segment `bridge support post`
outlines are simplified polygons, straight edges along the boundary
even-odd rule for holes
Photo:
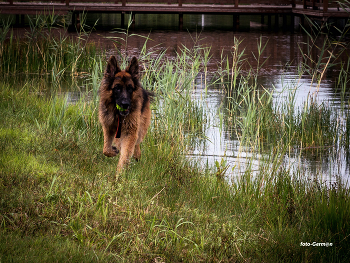
[[[22,15],[17,14],[16,16],[15,14],[15,22],[16,26],[24,26],[25,16],[26,15],[20,14]]]
[[[233,30],[236,31],[239,29],[239,15],[233,15]]]
[[[72,13],[71,22],[71,26],[70,26],[72,31],[74,31],[74,30],[76,27],[76,13],[74,12]]]
[[[122,12],[121,15],[121,28],[124,28],[125,26],[124,22],[125,24],[125,12]]]
[[[183,30],[183,13],[179,13],[179,30]]]
[[[277,14],[275,14],[275,23],[274,27],[275,25],[275,30],[278,30],[279,26],[279,15]]]
[[[305,18],[306,17],[302,16],[300,18],[300,23],[299,24],[304,27],[305,27]]]
[[[287,29],[287,15],[285,14],[283,14],[283,30],[286,31]]]
[[[72,12],[71,23],[69,27],[68,26],[68,30],[72,32],[75,31],[79,31],[81,24],[80,26],[80,21],[79,12]]]
[[[133,31],[135,28],[135,13],[132,13],[132,27],[131,25]]]
[[[328,10],[328,0],[324,0],[323,3],[323,12],[327,12]],[[338,10],[339,12],[339,8],[338,6]]]
[[[81,26],[80,21],[80,13],[76,13],[76,19],[75,17],[76,23],[76,30],[79,31]]]

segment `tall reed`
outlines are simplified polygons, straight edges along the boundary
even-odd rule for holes
[[[257,69],[251,68],[244,74],[241,69],[246,62],[243,58],[245,51],[239,48],[239,40],[235,39],[236,46],[232,56],[233,60],[230,72],[228,60],[226,70],[221,72],[220,79],[228,95],[227,105],[234,127],[233,131],[238,134],[241,145],[251,146],[255,149],[263,150],[271,148],[276,142],[280,141],[292,148],[305,149],[321,149],[325,150],[347,144],[348,136],[345,131],[348,115],[344,109],[346,101],[342,101],[343,112],[334,109],[334,105],[325,102],[321,103],[318,102],[317,94],[309,94],[300,108],[295,107],[295,97],[298,91],[298,80],[295,81],[295,86],[288,85],[279,95],[273,88],[269,90],[262,86],[258,82],[259,69],[264,65],[265,61],[259,61],[266,45],[262,43],[261,38],[258,42],[258,52],[254,57],[257,61]],[[318,89],[326,71],[337,64],[340,69],[340,77],[337,84],[342,93],[344,99],[345,86],[348,81],[347,67],[350,58],[342,56],[349,46],[342,42],[343,34],[337,42],[332,41],[327,35],[322,43],[318,34],[314,37],[309,32],[310,45],[306,45],[309,48],[306,55],[303,49],[302,54],[306,62],[302,63],[299,69],[299,77],[306,73],[312,75],[311,82],[317,81]],[[317,61],[311,57],[311,49],[316,47],[319,51]]]
[[[82,26],[76,37],[69,37],[64,28],[60,28],[56,26],[57,15],[52,14],[48,20],[47,15],[38,15],[33,18],[28,17],[29,21],[29,28],[23,36],[15,35],[12,30],[9,36],[8,24],[10,24],[3,21],[4,29],[1,34],[0,63],[0,72],[2,75],[7,74],[13,75],[19,73],[23,73],[30,74],[34,73],[41,74],[47,74],[51,73],[55,75],[64,73],[75,74],[86,71],[92,66],[93,59],[99,52],[95,43],[89,43],[89,32],[84,31]]]

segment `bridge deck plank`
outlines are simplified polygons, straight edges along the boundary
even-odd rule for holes
[[[343,10],[338,11],[338,8],[328,8],[327,13],[321,10],[303,9],[301,5],[297,5],[294,9],[291,5],[241,5],[237,7],[233,5],[203,4],[183,4],[182,6],[178,6],[178,4],[128,4],[124,6],[120,3],[93,3],[85,2],[83,3],[71,2],[68,7],[65,3],[51,2],[15,2],[11,5],[7,2],[0,2],[0,13],[5,14],[30,14],[54,12],[57,14],[64,14],[70,11],[80,12],[84,11],[91,12],[113,12],[118,13],[122,12],[145,13],[162,13],[175,14],[179,13],[186,14],[193,14],[197,13],[206,14],[287,14],[306,15],[318,17],[350,17],[350,10],[345,11]]]

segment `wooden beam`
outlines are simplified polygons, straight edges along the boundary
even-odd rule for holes
[[[279,15],[277,14],[275,14],[275,30],[278,30],[279,24]]]
[[[183,14],[181,13],[179,13],[179,30],[181,31],[183,28]]]
[[[323,12],[327,12],[328,10],[328,0],[323,0]]]
[[[121,28],[124,28],[125,26],[125,21],[124,23],[125,19],[125,12],[122,12],[121,15]]]
[[[119,13],[124,12],[129,13],[133,12],[138,13],[156,13],[177,14],[181,13],[186,14],[220,14],[235,15],[246,14],[260,15],[289,14],[301,15],[320,17],[349,18],[349,13],[345,11],[335,11],[328,8],[336,6],[333,2],[329,2],[329,0],[311,0],[289,0],[289,6],[267,5],[257,5],[252,2],[254,0],[246,0],[242,1],[236,0],[186,0],[158,0],[128,0],[128,6],[126,6],[126,0],[95,0],[93,3],[88,0],[52,0],[62,4],[46,5],[47,0],[39,0],[40,2],[31,2],[32,0],[22,0],[25,4],[16,0],[16,5],[14,5],[14,0],[5,0],[1,6],[0,14],[34,14],[46,11],[51,11],[54,7],[55,14],[65,14],[69,12],[102,12],[114,12]],[[320,11],[311,10],[310,6],[317,7]],[[240,3],[247,3],[247,1],[252,4],[248,6],[246,5],[240,5]],[[277,3],[277,0],[266,0],[270,3]],[[294,3],[299,5],[292,9]],[[281,3],[287,3],[286,0],[281,0]],[[110,6],[105,3],[112,3]],[[117,6],[113,3],[119,3]]]
[[[283,30],[286,31],[287,29],[287,15],[285,14],[283,14]]]
[[[135,30],[136,18],[136,17],[135,13],[132,13],[131,15],[132,19],[131,17],[132,21],[131,28],[133,30]]]
[[[239,15],[235,15],[237,14],[233,15],[233,30],[236,31],[239,29]]]

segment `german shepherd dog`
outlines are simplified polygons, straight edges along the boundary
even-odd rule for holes
[[[109,59],[101,84],[100,89],[99,120],[102,125],[104,138],[103,154],[109,157],[116,156],[120,151],[120,156],[117,168],[117,175],[121,172],[123,168],[129,161],[132,155],[138,161],[141,156],[140,144],[143,140],[146,134],[151,121],[150,101],[153,94],[143,88],[139,80],[139,66],[137,58],[133,57],[129,65],[125,70],[121,70],[118,65],[116,58],[112,55]]]

